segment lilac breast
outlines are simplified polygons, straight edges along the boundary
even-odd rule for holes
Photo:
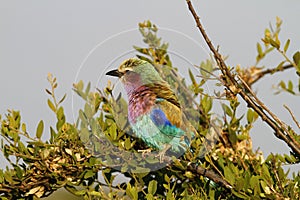
[[[155,103],[156,97],[155,93],[151,91],[148,87],[144,86],[141,86],[135,90],[129,95],[128,118],[131,123],[135,123],[137,118],[144,115],[149,113]]]

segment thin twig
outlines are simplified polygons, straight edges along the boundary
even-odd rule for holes
[[[294,68],[294,66],[290,64],[290,65],[283,66],[279,68],[278,67],[270,69],[267,69],[257,73],[256,75],[255,73],[253,80],[252,78],[251,82],[247,82],[248,85],[250,86],[259,80],[263,77],[268,74],[273,74],[277,72],[281,72],[288,69]]]
[[[266,75],[271,74],[273,74],[277,72],[281,72],[285,70],[294,68],[294,66],[292,65],[285,65],[287,66],[278,67],[280,68],[276,67],[277,68],[268,69],[261,71],[254,75],[254,78],[250,81],[252,82],[248,82],[249,85],[252,85],[253,84],[262,78]]]
[[[288,106],[284,104],[283,106],[287,109],[291,116],[293,120],[299,129],[300,129],[300,124],[297,120],[295,116],[291,110]]]
[[[260,101],[256,95],[246,83],[246,82],[237,75],[239,78],[239,79],[245,88],[252,96],[252,97],[257,104],[262,107],[262,109],[266,111],[277,123],[279,123],[281,128],[285,131],[285,135],[282,136],[288,144],[293,146],[296,145],[296,147],[299,147],[300,145],[294,138],[291,134],[287,127],[289,126],[281,120],[272,112],[268,109],[262,101]],[[293,131],[293,133],[295,132],[291,129],[289,130]]]
[[[284,190],[282,186],[283,185],[281,180],[278,175],[278,169],[276,169],[276,165],[274,156],[273,156],[271,164],[271,168],[275,176],[276,181],[278,186],[279,186],[280,191],[283,195]]]
[[[225,78],[223,82],[224,86],[234,95],[239,94],[245,101],[248,105],[248,107],[252,108],[275,132],[275,135],[280,139],[286,142],[291,149],[297,154],[300,155],[300,146],[294,139],[290,137],[290,131],[293,136],[297,134],[292,130],[288,131],[285,125],[276,115],[265,109],[266,108],[256,96],[249,96],[249,91],[254,93],[248,85],[248,92],[245,88],[240,86],[239,82],[242,82],[244,86],[247,85],[241,78],[234,76],[228,68],[223,59],[221,55],[216,49],[213,45],[205,31],[200,21],[200,19],[192,5],[191,0],[186,0],[189,9],[193,16],[197,26],[208,46],[214,55],[216,61],[219,67]],[[269,115],[265,114],[266,111]]]
[[[213,171],[212,170],[208,170],[200,166],[192,165],[188,165],[188,170],[189,170],[199,175],[206,177],[211,180],[218,184],[222,185],[226,188],[228,189],[232,189],[232,187],[228,182],[218,175]]]
[[[298,68],[297,64],[291,60],[290,59],[286,54],[285,51],[281,50],[280,48],[276,48],[279,53],[282,54],[282,55],[288,63],[290,63],[296,70]]]
[[[232,186],[223,178],[214,171],[210,169],[206,169],[198,165],[189,163],[187,166],[187,170],[189,170],[200,176],[202,176],[206,177],[211,180],[218,184],[222,185],[223,186],[228,189],[232,189]],[[164,156],[163,160],[167,163],[171,163],[173,160],[172,158],[168,156]],[[217,167],[216,170],[218,170]],[[221,174],[220,171],[219,173]]]

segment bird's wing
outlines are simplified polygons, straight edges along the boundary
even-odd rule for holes
[[[169,102],[175,106],[179,108],[181,108],[180,104],[177,97],[170,87],[168,83],[164,82],[160,83],[155,83],[143,85],[147,88],[155,95],[157,99],[163,99]]]
[[[177,98],[173,92],[173,91],[168,88],[161,88],[160,86],[160,90],[161,91],[154,90],[159,88],[157,88],[151,89],[155,92],[156,91],[156,99],[155,104],[152,109],[150,115],[151,118],[154,123],[160,130],[163,134],[175,137],[179,137],[183,135],[184,135],[185,132],[181,129],[182,123],[182,112],[178,101]]]
[[[178,100],[176,96],[167,83],[156,83],[154,84],[146,84],[147,88],[156,96],[156,100],[150,114],[151,119],[154,123],[160,130],[164,134],[166,135],[179,137],[185,134],[186,127],[184,127],[182,110]]]
[[[178,127],[173,123],[171,121],[168,117],[164,111],[166,109],[161,109],[161,106],[156,106],[151,110],[150,115],[151,119],[156,126],[163,134],[174,137],[179,137],[183,135],[184,135],[185,132],[179,127]],[[178,115],[177,118],[180,118]]]
[[[177,97],[170,87],[168,83],[164,82],[160,83],[157,83],[144,85],[151,91],[151,93],[155,95],[156,100],[155,104],[158,105],[161,110],[165,113],[166,117],[170,122],[171,124],[176,126],[179,127],[181,126],[181,115],[182,117],[181,107]]]

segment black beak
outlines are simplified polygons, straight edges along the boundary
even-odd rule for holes
[[[112,70],[106,73],[106,75],[119,77],[119,78],[123,76],[124,74],[120,72],[116,69],[114,70]]]

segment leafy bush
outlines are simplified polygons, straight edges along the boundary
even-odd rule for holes
[[[82,81],[75,83],[73,89],[85,102],[83,109],[79,110],[79,117],[75,124],[67,122],[62,104],[66,96],[58,100],[54,92],[58,85],[55,77],[49,74],[48,78],[51,88],[46,90],[50,97],[47,101],[50,109],[56,116],[56,125],[50,127],[50,138],[47,142],[41,140],[45,125],[42,120],[38,123],[35,136],[27,132],[26,124],[22,122],[20,112],[11,110],[1,119],[1,149],[10,166],[0,170],[0,199],[35,199],[47,196],[58,189],[63,187],[73,194],[89,199],[254,199],[300,199],[300,186],[299,172],[289,177],[282,167],[288,165],[299,164],[300,136],[288,126],[283,127],[268,111],[251,90],[251,85],[267,74],[272,74],[290,68],[294,69],[299,79],[300,65],[300,53],[296,52],[291,60],[286,54],[290,41],[286,40],[283,50],[279,38],[281,21],[278,17],[275,30],[266,28],[263,44],[257,43],[257,65],[251,68],[227,68],[231,74],[227,74],[226,69],[219,68],[220,60],[205,60],[199,66],[199,75],[189,72],[191,85],[185,79],[179,76],[168,54],[168,45],[157,36],[158,28],[148,21],[139,24],[140,31],[147,47],[134,46],[138,57],[152,63],[160,74],[173,87],[184,106],[182,107],[199,134],[193,140],[190,150],[180,157],[166,157],[166,165],[162,166],[158,158],[151,154],[146,158],[137,152],[148,147],[140,140],[127,132],[131,131],[127,121],[127,103],[120,93],[116,99],[113,95],[113,86],[109,85],[102,90],[91,91],[90,82],[85,86]],[[253,151],[251,139],[249,135],[255,121],[259,117],[266,121],[270,118],[269,126],[274,129],[275,135],[291,147],[291,155],[271,154],[265,159],[260,151]],[[284,60],[276,68],[264,70],[258,66],[259,62],[273,49],[283,55]],[[206,93],[202,86],[212,77],[217,79],[220,90],[215,92],[216,97]],[[278,84],[278,92],[286,91],[294,95],[300,92],[295,90],[293,81],[283,82]],[[224,115],[215,119],[212,110],[215,99],[222,99]],[[255,105],[249,104],[249,110],[239,117],[237,112],[244,98],[249,98]],[[210,150],[200,157],[204,141]],[[120,174],[127,178],[117,183],[113,180]],[[210,138],[210,132],[217,132],[217,138]],[[263,112],[258,113],[255,106]],[[237,85],[232,83],[238,79]],[[243,99],[236,98],[240,94]],[[222,73],[221,77],[215,73]]]

